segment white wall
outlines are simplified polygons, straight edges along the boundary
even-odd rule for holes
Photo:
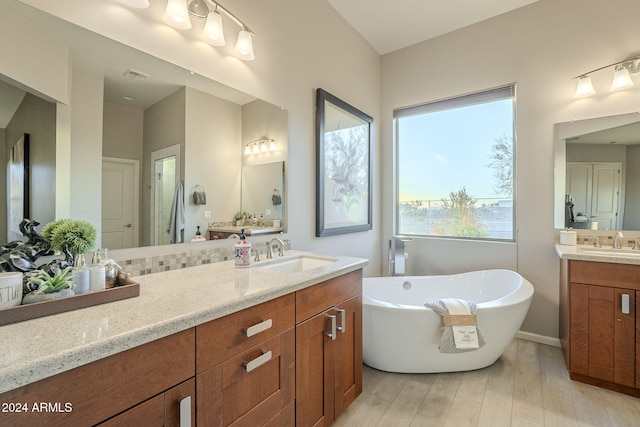
[[[87,73],[74,69],[72,73],[71,111],[70,122],[71,127],[70,138],[70,183],[69,187],[71,204],[68,217],[85,220],[95,225],[97,233],[97,248],[101,247],[101,235],[102,199],[101,195],[102,183],[102,135],[103,113],[103,77]],[[56,163],[56,170],[60,167]]]
[[[469,242],[428,240],[411,242],[410,254],[418,253],[431,270],[455,271],[502,265],[516,269],[535,285],[535,294],[533,304],[523,326],[524,331],[558,337],[558,306],[559,262],[553,247],[556,235],[553,226],[553,123],[638,111],[639,87],[616,93],[608,93],[612,71],[606,70],[592,76],[598,94],[590,98],[575,100],[573,96],[576,81],[571,78],[590,70],[622,60],[638,52],[640,33],[637,29],[637,17],[640,13],[640,2],[632,0],[597,1],[563,0],[541,0],[530,5],[492,19],[382,57],[382,158],[391,159],[393,155],[391,126],[393,109],[473,92],[514,82],[517,86],[517,215],[518,241],[515,245]],[[383,182],[383,206],[394,206],[393,185],[389,179]],[[383,214],[383,239],[393,234],[391,209],[384,209]],[[393,161],[382,163],[382,175],[390,178],[393,173]]]
[[[0,4],[0,52],[2,52],[2,69],[0,73],[0,78],[48,100],[67,103],[69,99],[69,86],[68,73],[69,53],[67,47],[54,37],[36,26],[35,29],[30,21],[15,13],[15,9],[22,10],[26,7],[15,2],[3,0]]]

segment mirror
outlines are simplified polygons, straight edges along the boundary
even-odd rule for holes
[[[242,179],[241,202],[242,210],[248,213],[253,214],[262,219],[279,219],[284,217],[284,162],[275,162],[260,165],[242,166]]]
[[[102,217],[103,247],[114,248],[136,247],[162,243],[162,239],[152,238],[155,229],[164,227],[155,221],[158,204],[168,205],[165,199],[174,197],[175,185],[166,184],[162,201],[152,193],[155,174],[151,156],[168,147],[178,145],[180,154],[179,177],[184,183],[185,213],[186,223],[183,239],[188,242],[199,225],[203,234],[210,222],[232,221],[234,211],[249,210],[241,199],[241,169],[246,166],[280,161],[283,166],[287,156],[287,112],[281,108],[98,35],[31,8],[25,8],[24,13],[34,17],[34,25],[48,29],[64,40],[70,48],[73,69],[96,76],[104,76],[103,133],[101,156],[110,164],[103,167],[103,213]],[[32,174],[32,217],[45,224],[55,218],[55,189],[51,179],[39,180]],[[275,139],[276,152],[243,156],[245,143],[261,138]],[[123,178],[138,182],[129,199],[136,203],[105,203],[104,196],[116,200],[124,199],[120,185]],[[53,137],[47,137],[49,150],[43,157],[55,160],[55,103],[49,103],[53,111]],[[197,184],[206,190],[207,204],[197,206],[191,199]],[[35,211],[38,188],[49,197],[41,211]],[[6,148],[4,162],[10,148],[9,133],[0,126],[0,135]],[[284,198],[277,216],[286,232],[286,212]],[[38,97],[7,83],[7,91],[20,91],[24,99]],[[3,84],[0,89],[0,115],[4,115],[5,105],[9,97],[4,96]],[[122,210],[136,204],[130,214],[133,220],[121,220]],[[32,163],[32,173],[44,165],[50,173],[56,164]],[[6,220],[0,222],[0,237],[6,233]],[[6,218],[6,201],[0,210]],[[132,236],[123,237],[123,230],[132,232]],[[109,227],[115,227],[113,234],[107,236]],[[2,201],[6,187],[3,177]],[[284,177],[281,196],[285,196]],[[0,80],[3,80],[1,64]]]
[[[580,229],[609,230],[640,230],[640,117],[638,112],[555,124],[554,228],[569,226]],[[569,221],[570,214],[565,202],[569,196],[573,201],[574,222]],[[585,218],[578,217],[579,212],[585,214]]]

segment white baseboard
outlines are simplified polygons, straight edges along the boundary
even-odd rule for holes
[[[560,347],[561,345],[559,338],[546,336],[524,331],[518,331],[514,337],[538,343],[556,347]]]

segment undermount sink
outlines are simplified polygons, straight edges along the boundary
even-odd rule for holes
[[[608,256],[631,257],[640,257],[640,250],[627,249],[623,249],[603,248],[589,247],[591,248],[578,248],[578,253],[584,254],[597,255]]]
[[[336,259],[305,256],[295,256],[297,257],[286,258],[256,266],[259,268],[282,272],[291,273],[301,272],[315,268],[322,267],[333,263],[337,261]]]

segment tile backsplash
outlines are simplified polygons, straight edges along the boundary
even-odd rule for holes
[[[134,277],[143,275],[225,261],[233,259],[234,255],[233,241],[226,242],[223,240],[191,244],[184,244],[109,251],[109,257],[118,263],[123,271]],[[252,254],[259,250],[263,260],[267,251],[266,241],[252,243]],[[285,240],[286,245],[285,249],[291,249],[291,241]]]

